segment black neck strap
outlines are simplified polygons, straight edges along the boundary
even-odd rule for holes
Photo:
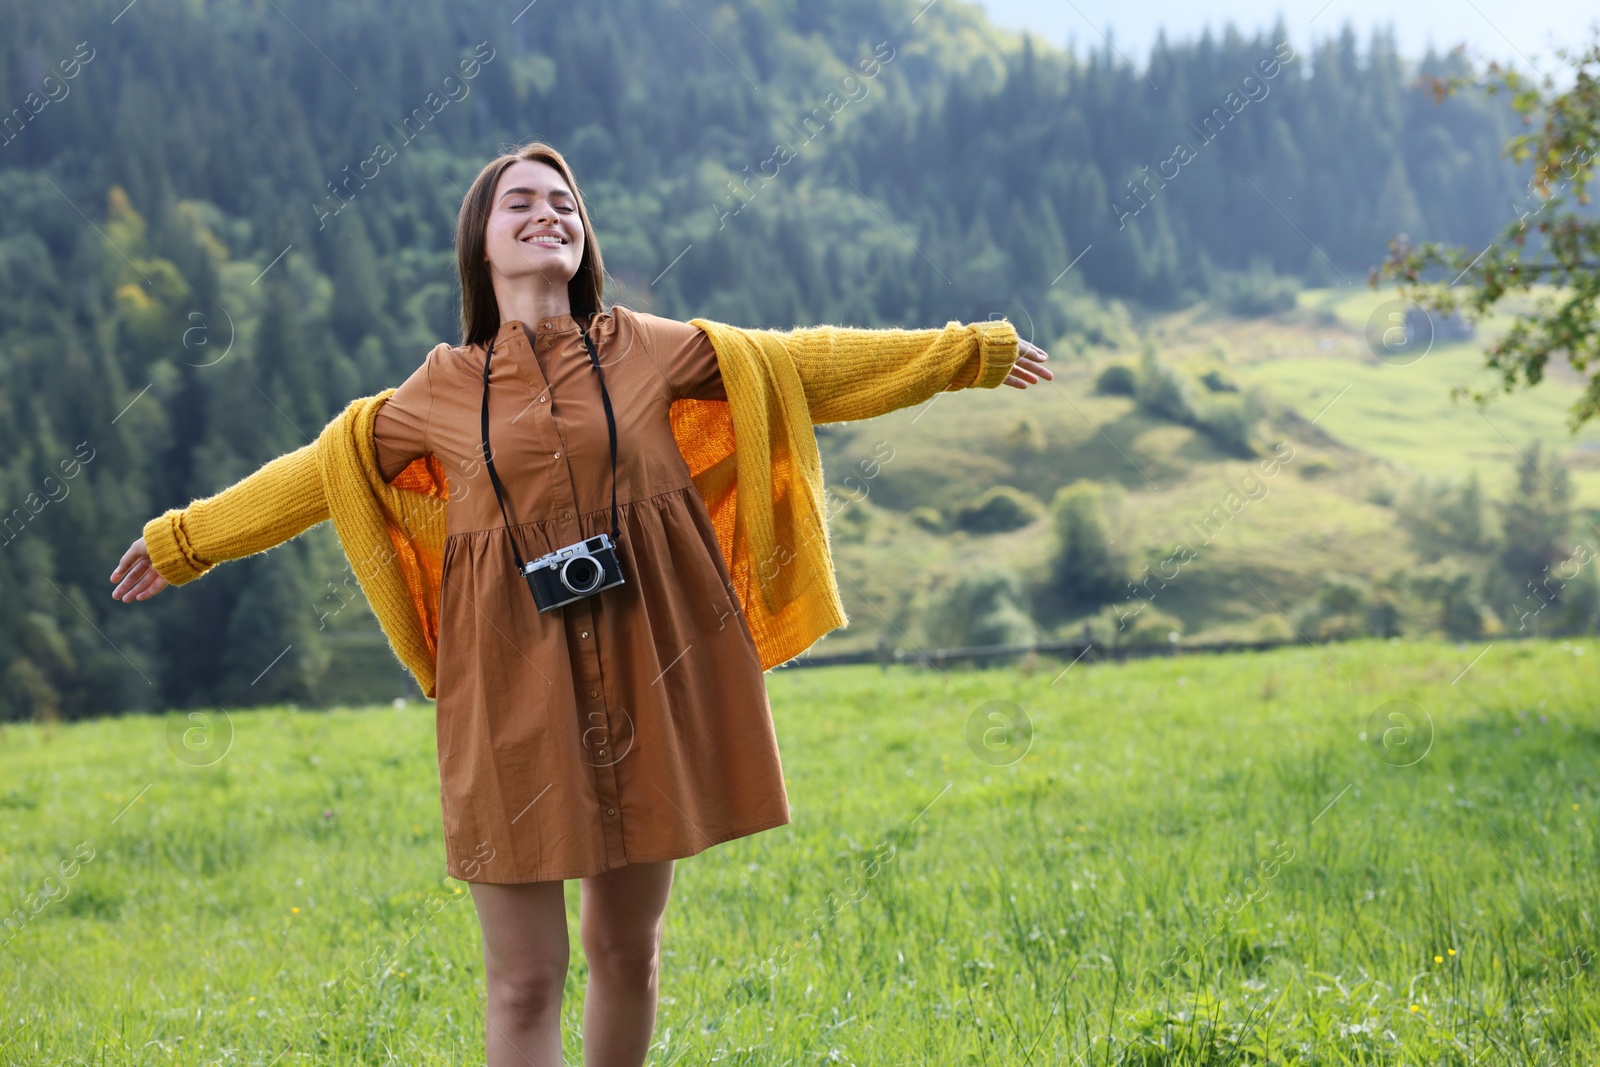
[[[585,326],[580,329],[591,360],[591,366],[599,378],[602,398],[607,419],[610,442],[612,477],[612,540],[615,544],[620,538],[616,492],[616,431],[613,411],[605,385],[596,348]],[[482,446],[485,460],[508,533],[510,533],[510,525],[503,498],[503,488],[494,467],[489,441],[488,386],[492,353],[495,341],[491,340],[487,348],[483,373],[482,426]],[[510,538],[519,573],[527,573],[514,536]]]

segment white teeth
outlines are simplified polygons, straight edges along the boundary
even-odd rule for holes
[[[561,239],[556,237],[546,236],[538,236],[532,238],[524,239],[529,243],[536,243],[558,245],[566,243]]]

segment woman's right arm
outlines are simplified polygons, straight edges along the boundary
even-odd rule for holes
[[[248,556],[281,544],[331,516],[313,442],[273,460],[228,489],[179,509],[171,509],[146,524],[142,536],[132,544],[109,577],[118,584],[111,595],[120,600],[144,600],[168,585],[182,585],[204,574],[219,562]],[[374,440],[383,476],[390,481],[416,457],[428,452],[427,432],[431,403],[429,375],[433,354],[450,346],[442,345],[383,403],[374,419]]]
[[[255,472],[212,497],[197,500],[182,509],[170,509],[146,523],[143,532],[144,560],[166,583],[179,586],[200,577],[219,562],[249,556],[283,543],[330,516],[316,457],[316,441],[266,463]],[[140,561],[137,542],[112,574],[113,581]],[[137,580],[138,576],[128,571],[127,578]]]

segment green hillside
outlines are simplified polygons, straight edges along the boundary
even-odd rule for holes
[[[680,861],[664,934],[654,1063],[1025,1064],[1422,1063],[1577,1064],[1600,1058],[1600,1003],[1592,983],[1600,734],[1591,681],[1600,641],[1498,643],[1478,659],[1445,643],[1394,641],[1239,655],[975,671],[861,667],[774,673],[770,686],[794,823]],[[9,888],[0,953],[0,1063],[458,1065],[482,1054],[483,968],[476,917],[463,887],[443,878],[432,709],[413,704],[312,714],[273,708],[205,720],[136,716],[63,726],[0,726],[0,883]],[[568,895],[573,952],[563,1012],[568,1062],[578,1063],[584,964],[573,885]]]
[[[1187,543],[1197,555],[1151,601],[1188,640],[1295,637],[1294,610],[1314,598],[1328,575],[1352,576],[1375,584],[1433,561],[1450,549],[1407,525],[1420,477],[1459,486],[1475,471],[1482,481],[1486,535],[1493,537],[1495,509],[1516,495],[1518,463],[1537,443],[1539,478],[1570,468],[1572,515],[1562,545],[1593,545],[1600,513],[1600,426],[1569,434],[1564,418],[1579,388],[1570,370],[1554,367],[1540,388],[1491,400],[1480,412],[1467,399],[1451,402],[1452,386],[1470,390],[1494,385],[1481,351],[1496,322],[1477,337],[1380,359],[1366,343],[1367,320],[1392,293],[1304,290],[1293,310],[1248,319],[1219,313],[1209,305],[1128,320],[1119,345],[1082,345],[1080,337],[1035,338],[1055,352],[1055,380],[1028,389],[952,394],[874,420],[823,428],[824,464],[835,508],[834,546],[852,626],[825,639],[818,651],[868,646],[881,636],[903,647],[938,645],[938,634],[918,631],[931,595],[983,559],[1004,561],[1031,587],[1041,581],[1053,543],[1048,514],[1013,530],[984,534],[949,529],[949,516],[996,484],[1016,486],[1044,505],[1062,487],[1082,478],[1120,487],[1120,521],[1114,537],[1137,561],[1170,559],[1175,543]],[[1267,413],[1259,426],[1256,460],[1233,456],[1202,431],[1147,412],[1133,396],[1097,394],[1095,380],[1111,363],[1133,364],[1147,342],[1166,363],[1197,379],[1214,370],[1244,391],[1256,386]],[[1458,554],[1502,624],[1515,631],[1517,586],[1495,581],[1491,546]],[[1413,603],[1410,629],[1430,629],[1438,612]],[[1291,453],[1273,477],[1260,476],[1261,457]],[[917,508],[933,508],[947,521],[931,528],[915,521]],[[1244,503],[1209,521],[1231,489]],[[1076,634],[1082,621],[1037,630]],[[1595,568],[1571,563],[1588,582]]]

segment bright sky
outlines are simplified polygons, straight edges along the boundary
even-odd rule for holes
[[[1289,0],[1232,0],[1202,4],[1183,0],[977,0],[998,26],[1029,30],[1057,45],[1071,45],[1080,54],[1103,47],[1107,33],[1116,49],[1141,69],[1146,66],[1158,29],[1165,28],[1169,42],[1197,38],[1209,24],[1216,35],[1229,20],[1248,36],[1270,29],[1281,12],[1292,46],[1303,53],[1314,43],[1338,35],[1347,20],[1353,25],[1364,56],[1373,26],[1391,24],[1402,56],[1420,58],[1430,43],[1441,52],[1465,41],[1469,53],[1481,63],[1494,58],[1530,73],[1551,72],[1564,84],[1556,46],[1580,47],[1594,40],[1594,27],[1600,23],[1600,7],[1592,0],[1429,0]]]

